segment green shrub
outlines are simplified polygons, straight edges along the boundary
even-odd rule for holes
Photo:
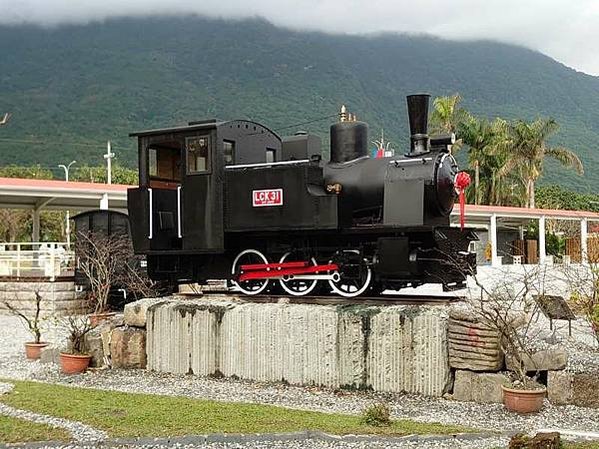
[[[383,403],[379,403],[370,406],[364,409],[362,413],[362,422],[367,425],[376,427],[387,426],[391,425],[390,413],[390,409],[388,405]]]

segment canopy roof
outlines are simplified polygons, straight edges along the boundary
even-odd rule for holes
[[[100,202],[104,195],[108,195],[109,209],[126,210],[127,206],[127,189],[133,187],[127,185],[80,182],[70,182],[55,180],[47,180],[12,178],[0,178],[0,207],[4,208],[37,209],[41,208],[48,209],[59,209],[84,210],[100,208]]]

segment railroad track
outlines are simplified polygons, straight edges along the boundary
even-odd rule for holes
[[[404,294],[398,295],[385,295],[373,297],[368,297],[346,298],[338,296],[315,295],[313,296],[309,295],[297,297],[289,295],[274,294],[256,295],[252,296],[240,294],[233,291],[225,291],[211,290],[203,293],[193,292],[179,293],[180,296],[191,297],[210,296],[216,299],[232,299],[255,303],[279,303],[283,302],[293,304],[337,305],[361,305],[376,306],[399,305],[440,305],[453,303],[466,299],[462,296]]]

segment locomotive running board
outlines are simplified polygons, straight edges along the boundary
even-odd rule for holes
[[[241,282],[249,280],[270,279],[333,279],[334,274],[317,274],[323,272],[338,271],[338,264],[315,265],[313,266],[306,262],[287,262],[289,263],[271,264],[254,264],[241,266],[242,271],[248,271],[241,273],[237,281]]]

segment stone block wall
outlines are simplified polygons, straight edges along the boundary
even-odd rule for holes
[[[84,298],[84,293],[76,292],[74,282],[70,281],[58,281],[54,282],[44,281],[37,282],[33,281],[9,281],[7,282],[0,282],[0,314],[8,314],[4,302],[8,302],[20,311],[26,314],[31,314],[35,313],[36,292],[39,292],[42,297],[41,309],[44,316],[55,315],[67,315],[86,311],[86,306]]]
[[[330,387],[372,388],[377,391],[418,393],[433,396],[441,396],[448,386],[450,375],[447,350],[447,312],[444,306],[331,306],[296,304],[260,304],[206,299],[192,300],[177,299],[155,303],[147,308],[147,357],[148,369],[164,372],[210,375],[217,374],[261,381],[285,381],[292,384],[315,385]]]

